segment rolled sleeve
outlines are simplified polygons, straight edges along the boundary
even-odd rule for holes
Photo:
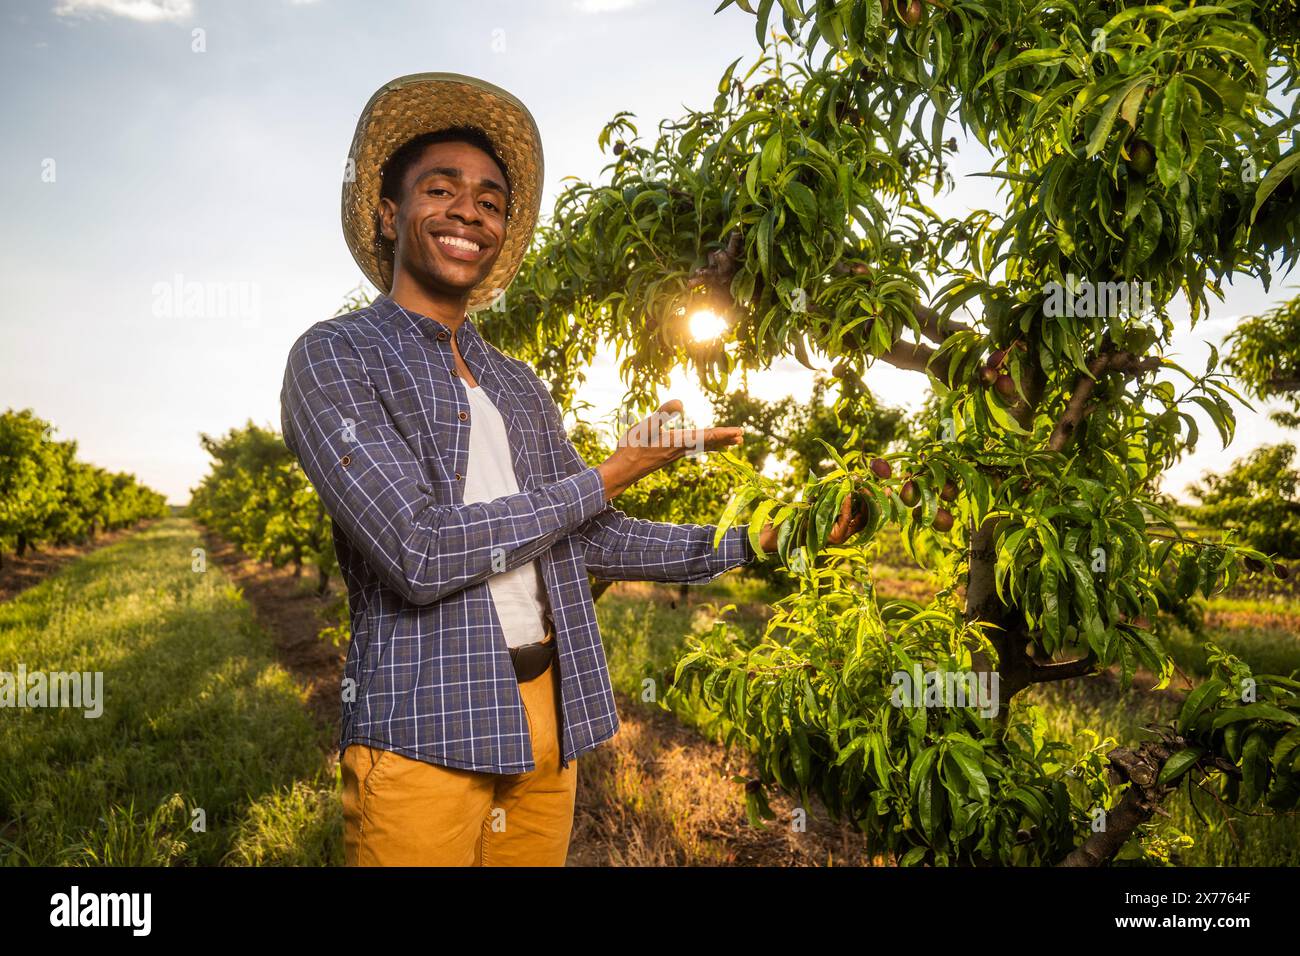
[[[437,504],[422,463],[395,424],[368,375],[361,356],[342,333],[320,323],[302,335],[290,350],[281,397],[283,434],[332,518],[370,566],[395,590],[412,603],[428,604],[499,572],[503,554],[507,570],[531,560],[605,507],[603,480],[596,468],[586,468],[537,488],[485,502],[455,505]]]

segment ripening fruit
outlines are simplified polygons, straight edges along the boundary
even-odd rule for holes
[[[921,494],[917,483],[913,480],[909,480],[904,483],[900,489],[899,494],[900,499],[905,506],[910,508],[915,506],[921,501]]]
[[[626,148],[626,144],[621,140],[616,142],[613,151],[615,155],[621,155]]]
[[[999,372],[993,366],[985,365],[979,370],[979,379],[981,384],[985,387],[993,387],[996,383],[999,377]]]
[[[994,387],[997,394],[1005,401],[1009,403],[1013,402],[1016,398],[1016,390],[1014,381],[1011,376],[1004,373],[998,376]]]
[[[939,493],[939,497],[946,502],[952,502],[957,498],[959,489],[955,482],[951,479],[947,479]]]
[[[1285,565],[1280,563],[1274,564],[1274,573],[1275,577],[1281,580],[1287,580],[1290,576],[1290,569]]]
[[[918,504],[912,511],[912,517],[914,522],[918,524],[923,520],[924,514],[924,507]]]
[[[952,529],[954,522],[953,516],[947,509],[939,508],[932,523],[933,528],[941,533],[947,533]]]
[[[909,28],[913,28],[920,24],[923,17],[923,5],[922,0],[896,0],[895,9],[900,21]]]
[[[892,468],[890,463],[880,458],[873,458],[870,463],[870,469],[878,478],[887,479],[892,476]]]
[[[1266,566],[1263,562],[1254,558],[1248,557],[1243,560],[1245,568],[1248,572],[1257,573],[1263,571]]]
[[[1156,156],[1153,146],[1145,140],[1140,138],[1135,138],[1128,145],[1129,159],[1127,163],[1129,171],[1138,176],[1144,177],[1148,176],[1154,171],[1156,163]]]

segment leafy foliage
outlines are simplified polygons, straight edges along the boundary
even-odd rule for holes
[[[54,426],[36,416],[30,408],[18,411],[6,410],[0,417],[0,556],[9,547],[22,556],[27,547],[49,540],[59,545],[93,539],[98,532],[126,527],[142,519],[166,515],[165,497],[139,484],[133,475],[113,472],[77,460],[77,442],[54,440]]]
[[[600,184],[575,181],[564,190],[493,326],[498,338],[568,367],[612,341],[630,400],[649,405],[677,365],[693,366],[705,390],[726,396],[734,370],[763,369],[779,358],[834,361],[837,378],[864,381],[876,361],[925,375],[936,398],[904,447],[855,445],[836,435],[788,488],[740,457],[722,456],[737,477],[718,527],[778,525],[778,562],[799,580],[755,644],[724,623],[695,642],[678,666],[678,687],[722,707],[764,772],[748,789],[755,820],[763,816],[767,783],[818,796],[905,863],[1058,862],[1098,839],[1091,820],[1155,780],[1113,783],[1104,769],[1126,764],[1124,748],[1076,750],[1046,737],[1040,718],[1014,698],[1029,685],[1115,667],[1126,686],[1140,663],[1167,681],[1172,667],[1154,623],[1158,615],[1230,585],[1265,554],[1228,536],[1210,541],[1181,531],[1159,487],[1163,471],[1200,441],[1194,407],[1207,414],[1225,448],[1233,439],[1232,384],[1215,351],[1203,370],[1185,369],[1170,358],[1170,302],[1182,296],[1198,321],[1225,277],[1254,276],[1267,283],[1300,255],[1296,26],[1277,3],[1234,0],[1204,5],[961,0],[896,7],[886,0],[734,0],[753,17],[763,53],[743,74],[735,61],[723,72],[712,107],[662,124],[644,144],[630,114],[616,114],[599,139],[615,153]],[[1236,682],[1215,706],[1241,701],[1229,722],[1260,740],[1249,758],[1197,723],[1162,731],[1158,761],[1245,805],[1267,790],[1273,810],[1296,806],[1294,790],[1259,777],[1259,755],[1295,708],[1284,683],[1267,713],[1242,699]],[[929,207],[925,191],[950,185],[951,123],[991,153],[1001,207],[947,220]],[[911,555],[941,583],[928,603],[880,600],[863,547],[886,525],[897,526]],[[889,690],[896,674],[918,666],[925,674],[998,676],[996,716],[965,707],[896,705]],[[868,519],[858,539],[828,547],[827,533],[846,498]],[[697,343],[690,334],[690,314],[705,306],[728,320],[724,339]],[[1250,793],[1231,782],[1256,773]],[[776,16],[785,32],[764,42]],[[1149,826],[1108,834],[1141,837]]]
[[[1237,529],[1242,539],[1258,550],[1285,559],[1300,559],[1300,473],[1295,464],[1295,446],[1290,444],[1258,447],[1245,458],[1237,460],[1223,475],[1205,474],[1202,483],[1191,489],[1202,505],[1193,512],[1198,521],[1206,526]]]
[[[1225,360],[1227,366],[1252,394],[1262,399],[1278,397],[1284,400],[1289,411],[1275,413],[1274,418],[1287,427],[1300,427],[1300,297],[1296,297],[1263,314],[1243,321],[1231,332],[1226,342],[1229,350]]]
[[[317,593],[325,594],[331,576],[338,568],[331,521],[311,484],[278,433],[249,422],[219,438],[201,435],[201,443],[213,460],[208,474],[192,493],[190,511],[201,522],[227,538],[251,556],[279,567],[291,563],[299,575],[307,558],[317,566]]]

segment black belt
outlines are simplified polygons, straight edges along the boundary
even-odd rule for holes
[[[556,644],[554,633],[548,630],[545,640],[508,648],[519,683],[530,681],[542,675],[551,664],[554,658]]]

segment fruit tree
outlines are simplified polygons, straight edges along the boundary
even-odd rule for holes
[[[1049,0],[734,0],[753,20],[761,47],[747,71],[736,61],[723,73],[711,108],[665,122],[645,141],[628,113],[615,115],[600,137],[614,155],[601,183],[573,182],[562,192],[502,310],[484,321],[500,342],[562,374],[582,364],[602,340],[615,343],[630,401],[651,405],[674,367],[687,363],[711,392],[725,394],[731,373],[791,357],[868,383],[878,362],[913,372],[936,392],[935,415],[902,453],[864,446],[827,448],[835,466],[790,496],[732,455],[737,487],[718,524],[777,525],[780,563],[797,568],[800,588],[778,604],[765,636],[750,642],[724,622],[695,640],[678,665],[674,693],[700,693],[723,711],[762,769],[748,789],[752,816],[766,816],[768,785],[811,797],[861,827],[871,845],[907,864],[1091,864],[1161,852],[1152,814],[1181,785],[1195,802],[1264,812],[1294,810],[1300,797],[1300,682],[1256,673],[1228,654],[1211,653],[1215,673],[1189,692],[1176,720],[1137,745],[1083,747],[1053,738],[1019,695],[1039,682],[1073,680],[1114,667],[1126,686],[1141,665],[1167,683],[1173,672],[1159,632],[1161,612],[1277,562],[1228,535],[1194,538],[1181,531],[1158,497],[1161,474],[1199,440],[1232,440],[1231,381],[1213,353],[1205,368],[1186,368],[1170,354],[1174,309],[1201,320],[1228,277],[1270,280],[1300,255],[1296,18],[1295,4],[1247,0],[1157,5]],[[897,526],[910,553],[941,582],[928,602],[878,598],[866,546],[885,525]],[[996,206],[953,218],[936,211],[958,149],[987,157]],[[856,539],[827,547],[827,531],[846,501],[868,519]],[[724,320],[728,333],[709,342],[691,336],[691,315],[704,308]],[[1216,434],[1202,437],[1193,409],[1209,417]]]

